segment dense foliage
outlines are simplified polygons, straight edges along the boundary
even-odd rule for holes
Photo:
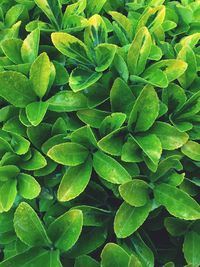
[[[163,266],[167,267],[200,266],[200,173],[200,75],[200,1],[184,0],[179,1],[155,0],[0,0],[0,229],[1,267],[144,267]]]

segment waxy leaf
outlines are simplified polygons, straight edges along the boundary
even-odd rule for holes
[[[125,238],[129,236],[137,230],[144,222],[147,218],[149,214],[151,207],[149,203],[144,206],[140,207],[134,207],[124,202],[120,207],[117,212],[114,221],[114,229],[115,233],[118,238]]]
[[[142,266],[147,267],[151,267],[155,266],[154,263],[154,255],[150,248],[148,247],[142,239],[140,235],[137,233],[131,237],[130,241],[130,245],[137,255],[138,258],[142,264]]]
[[[68,90],[59,92],[53,96],[49,99],[48,100],[49,107],[48,108],[49,110],[57,112],[70,112],[79,110],[87,108],[87,98],[81,93],[83,92],[77,93],[79,92],[75,93],[71,91],[66,91]]]
[[[159,139],[156,135],[152,134],[148,134],[148,135],[135,136],[134,139],[134,140],[142,150],[143,151],[144,159],[145,162],[150,170],[154,172],[158,169],[157,168],[162,152],[162,148],[161,143]]]
[[[31,63],[37,58],[39,46],[40,36],[40,32],[37,28],[36,30],[32,31],[26,38],[23,42],[21,49],[21,55],[24,62],[25,63]]]
[[[178,78],[179,81],[183,88],[187,88],[191,85],[194,80],[196,76],[197,68],[197,64],[195,54],[191,48],[189,47],[191,46],[183,46],[183,47],[180,51],[178,55],[178,59],[180,59],[184,61],[188,64],[188,67],[184,74]]]
[[[192,231],[188,231],[185,236],[183,247],[183,250],[185,258],[188,264],[190,264],[193,266],[198,266],[200,263],[200,257],[199,253],[200,247],[200,237],[199,233]]]
[[[73,132],[71,135],[71,140],[72,142],[80,144],[90,149],[96,148],[97,146],[97,141],[94,133],[90,126],[86,125],[86,126],[81,127]]]
[[[192,198],[186,193],[183,191],[177,188],[167,184],[161,184],[157,186],[156,186],[154,190],[155,199],[158,204],[164,205],[170,214],[181,219],[190,220],[195,220],[200,219],[200,205]]]
[[[76,61],[85,65],[89,65],[89,66],[93,64],[90,59],[88,50],[85,44],[81,41],[75,37],[67,33],[63,33],[59,32],[60,33],[53,33],[52,36],[52,41],[55,47],[62,53],[70,58],[74,59]]]
[[[43,155],[37,150],[35,149],[32,150],[32,154],[30,158],[26,161],[24,161],[20,162],[20,167],[25,170],[34,171],[32,170],[37,170],[41,169],[47,165],[47,162]]]
[[[181,132],[174,127],[167,123],[159,121],[157,121],[150,130],[151,133],[156,134],[159,139],[160,139],[162,146],[163,149],[170,150],[174,150],[184,145],[187,141],[189,137],[186,133],[182,132]]]
[[[131,176],[130,175],[123,166],[114,159],[107,155],[102,152],[99,151],[95,153],[93,159],[93,166],[98,175],[105,180],[114,184],[122,184],[126,182],[131,180]],[[101,167],[104,166],[104,168]]]
[[[200,144],[196,142],[192,141],[188,141],[181,149],[181,152],[185,155],[193,160],[198,161],[200,161]]]
[[[58,17],[60,14],[60,7],[58,3],[60,2],[58,1],[57,0],[51,3],[51,1],[45,0],[34,0],[34,1],[38,6],[44,13],[49,19],[52,22],[58,27],[58,23],[57,22]],[[53,13],[55,12],[56,14]]]
[[[89,16],[94,14],[98,14],[101,10],[106,2],[106,0],[101,0],[97,2],[95,2],[91,0],[87,0],[87,5],[86,10]]]
[[[69,211],[59,217],[54,221],[50,225],[48,229],[48,234],[50,238],[53,242],[56,247],[63,251],[67,251],[68,250],[75,244],[79,237],[81,233],[83,222],[83,216],[81,211],[79,210],[74,210],[76,209]]]
[[[50,79],[51,69],[50,61],[48,55],[45,53],[43,53],[39,55],[33,63],[30,70],[30,79],[32,86],[32,88],[36,94],[38,96],[41,98],[44,96],[48,88],[49,83]]]
[[[136,100],[130,115],[128,125],[129,129],[135,132],[142,132],[147,130],[151,127],[158,116],[159,112],[159,100],[156,92],[152,86],[145,86]]]
[[[120,184],[119,191],[121,196],[129,205],[138,207],[143,206],[147,203],[149,199],[148,194],[148,184],[142,180],[137,179],[133,179],[133,180],[128,182],[121,185]]]
[[[93,85],[94,84],[101,78],[102,74],[101,72],[95,72],[90,69],[81,67],[78,67],[72,71],[70,76],[69,79],[69,84],[71,88],[74,92],[82,91],[84,89]]]
[[[122,248],[118,245],[113,243],[108,243],[104,248],[102,251],[101,256],[101,266],[104,267],[108,267],[114,265],[114,266],[123,267],[128,266],[129,258],[129,256],[127,252]]]
[[[48,107],[48,103],[40,101],[41,102],[33,102],[28,105],[27,104],[26,110],[26,114],[28,119],[33,126],[35,126],[39,125],[42,121],[47,111]]]
[[[12,256],[0,263],[0,267],[8,267],[12,266],[19,267],[38,266],[57,267],[61,267],[61,262],[59,265],[58,252],[59,251],[55,251],[51,252],[39,247],[34,247],[20,253],[16,255]]]
[[[6,212],[10,210],[13,205],[14,202],[17,195],[17,183],[16,179],[10,179],[1,185],[0,190],[0,212],[4,211]]]
[[[11,39],[7,39],[1,42],[1,47],[4,53],[13,63],[18,64],[22,63],[21,52],[21,47],[23,42],[19,39],[13,38]]]
[[[115,80],[110,92],[110,97],[111,107],[113,112],[122,112],[126,114],[129,114],[131,111],[135,98],[131,90],[128,86],[122,79],[118,78]]]
[[[84,40],[87,46],[91,48],[95,47],[102,43],[106,43],[107,41],[107,31],[105,23],[101,16],[97,14],[96,14],[91,17],[90,18],[88,21],[89,24],[84,33]]]
[[[46,246],[50,245],[50,241],[47,235],[43,225],[36,213],[32,208],[31,206],[24,202],[22,202],[18,207],[15,213],[14,220],[14,225],[15,231],[19,239],[26,244],[33,247],[38,246]]]
[[[69,143],[71,142],[67,143],[64,143],[56,145],[49,150],[47,155],[54,161],[63,165],[76,166],[82,163],[87,159],[89,152],[85,147],[79,144],[75,143]]]
[[[85,255],[81,256],[80,256],[77,258],[76,259],[74,267],[86,267],[84,266],[91,267],[100,267],[99,263],[95,260],[89,256]]]
[[[98,143],[99,148],[103,151],[109,154],[116,156],[120,156],[122,151],[124,141],[127,131],[126,127],[122,127],[122,128],[116,130],[107,135],[101,139]]]
[[[85,109],[87,110],[82,110],[77,112],[77,116],[78,116],[80,120],[94,128],[100,128],[102,121],[111,113],[95,109]]]
[[[23,197],[27,199],[31,199],[36,198],[39,194],[41,190],[40,184],[35,180],[35,178],[30,175],[24,173],[20,173],[17,178],[18,180],[19,194]]]
[[[180,77],[186,70],[188,66],[189,65],[185,62],[181,60],[175,59],[171,59],[167,60],[163,60],[152,65],[148,68],[147,68],[143,74],[143,78],[151,82],[152,84],[157,86],[163,88],[167,87],[169,82],[171,82],[176,79]]]
[[[23,75],[17,72],[11,71],[0,72],[0,96],[2,97],[14,106],[22,108],[26,106],[28,104],[32,102],[36,99],[36,97],[34,93],[31,89],[30,83],[28,79]]]
[[[127,59],[128,66],[130,74],[137,75],[139,75],[144,71],[146,63],[150,53],[152,45],[152,41],[151,36],[147,28],[146,27],[142,27],[137,33],[129,49]]]
[[[143,161],[142,152],[140,147],[137,143],[135,139],[134,139],[132,135],[129,135],[126,142],[124,144],[122,148],[121,155],[121,159],[126,162],[139,162]]]
[[[111,44],[99,44],[95,49],[96,60],[97,67],[94,69],[98,72],[102,72],[106,70],[111,64],[113,61],[116,51],[116,46]]]
[[[124,113],[116,112],[117,113],[113,113],[105,118],[102,122],[99,130],[102,136],[104,136],[118,129],[122,126],[126,119],[126,115]]]
[[[87,161],[80,165],[68,168],[68,169],[66,173],[63,177],[59,186],[58,191],[58,200],[61,201],[68,201],[75,198],[83,192],[89,182],[92,171],[92,162],[90,158]]]
[[[138,258],[134,255],[132,254],[130,258],[128,267],[142,267],[142,265]]]

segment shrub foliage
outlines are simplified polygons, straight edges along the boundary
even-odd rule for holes
[[[0,0],[0,229],[1,267],[144,267],[163,266],[167,267],[200,266],[200,182],[199,178],[200,156],[200,56],[200,2],[189,0],[173,1],[159,0]]]

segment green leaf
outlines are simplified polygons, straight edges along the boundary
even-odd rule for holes
[[[147,62],[147,60],[150,54],[152,45],[152,41],[151,36],[147,28],[146,27],[142,27],[136,34],[134,39],[128,51],[127,61],[130,74],[136,75],[140,75],[144,70]]]
[[[45,158],[38,150],[34,149],[32,149],[32,153],[30,159],[29,159],[26,161],[24,161],[20,162],[20,166],[22,169],[31,171],[41,169],[47,165],[47,162]]]
[[[118,238],[125,238],[129,236],[137,230],[144,222],[147,218],[149,214],[151,207],[149,203],[144,206],[140,207],[134,207],[125,202],[120,206],[120,207],[117,212],[114,221],[114,231]]]
[[[131,180],[131,176],[130,175],[123,166],[114,159],[107,155],[102,152],[99,151],[95,153],[93,157],[93,166],[98,175],[105,180],[114,184],[122,184],[126,182]],[[103,169],[102,167],[103,165]]]
[[[53,61],[54,66],[56,71],[56,77],[55,75],[54,85],[64,85],[68,82],[69,78],[69,75],[66,69],[63,65],[56,61]]]
[[[37,197],[40,193],[41,189],[40,185],[36,180],[35,178],[30,175],[24,173],[20,173],[17,178],[18,180],[18,190],[20,195],[24,198],[29,199],[33,199]]]
[[[141,236],[137,233],[131,237],[130,242],[131,243],[130,246],[135,252],[136,253],[138,258],[141,262],[143,267],[153,267],[155,266],[154,261],[154,255],[150,248],[148,247],[142,239]]]
[[[142,267],[142,265],[140,261],[136,256],[132,254],[130,257],[129,263],[128,267]]]
[[[120,156],[122,151],[124,140],[127,133],[127,129],[126,127],[122,127],[122,128],[116,130],[107,135],[101,139],[98,143],[98,147],[103,151],[109,154],[116,156]]]
[[[9,179],[8,181],[4,182],[2,186],[0,188],[0,212],[1,210],[6,212],[10,210],[13,205],[14,202],[17,195],[17,183],[16,179]]]
[[[51,67],[49,58],[47,54],[45,53],[41,53],[36,59],[31,66],[30,73],[30,79],[32,86],[32,88],[36,94],[38,96],[41,98],[44,96],[48,88],[50,77],[51,71]]]
[[[50,245],[50,241],[47,235],[43,225],[35,211],[34,211],[30,205],[24,202],[22,202],[18,207],[15,212],[14,219],[14,227],[18,238],[23,242],[28,245],[33,247],[38,246],[48,246]]]
[[[99,128],[102,122],[110,113],[108,112],[103,111],[95,109],[85,109],[87,110],[82,110],[77,112],[77,115],[79,119],[90,126],[94,128]]]
[[[110,97],[111,107],[113,112],[122,112],[128,115],[131,111],[135,98],[131,90],[128,86],[122,79],[118,78],[114,81],[114,82],[110,92]]]
[[[100,267],[99,263],[95,260],[89,256],[85,255],[81,256],[80,256],[76,258],[74,267],[86,267],[84,266],[91,267]]]
[[[146,85],[148,86],[145,86],[136,100],[132,110],[129,118],[128,125],[129,129],[135,132],[142,132],[147,130],[151,127],[158,116],[159,112],[159,99],[156,92],[152,86]]]
[[[22,63],[21,52],[22,40],[14,38],[10,39],[7,39],[1,42],[1,47],[4,53],[13,63],[18,64]]]
[[[115,25],[117,25],[120,30],[124,33],[125,37],[129,39],[130,40],[132,40],[133,30],[133,26],[130,19],[126,16],[118,12],[114,11],[110,11],[109,13],[116,22]]]
[[[40,31],[37,29],[36,29],[30,33],[23,42],[21,49],[21,55],[24,62],[25,63],[33,63],[33,61],[37,58],[39,46],[40,36]]]
[[[80,92],[74,93],[75,92],[64,90],[66,91],[63,91],[59,92],[50,98],[47,102],[49,105],[49,110],[57,112],[69,112],[76,111],[87,108],[87,99],[82,92],[78,93]]]
[[[86,126],[81,127],[73,132],[71,135],[71,140],[72,142],[80,144],[88,148],[88,149],[92,149],[97,147],[97,141],[94,133],[90,126],[86,125]]]
[[[122,126],[126,119],[126,114],[118,112],[114,113],[113,113],[105,118],[102,122],[100,126],[99,130],[102,136],[104,136],[118,129]]]
[[[91,253],[91,252],[96,250],[96,249],[104,244],[106,240],[107,236],[107,229],[106,229],[103,227],[90,227],[88,228],[83,229],[82,234],[77,242],[74,246],[67,254],[70,258],[74,258],[78,256]]]
[[[14,152],[19,155],[23,155],[28,152],[30,146],[30,142],[28,140],[21,136],[17,134],[13,133],[10,135],[12,135],[11,144],[12,147]]]
[[[83,225],[86,226],[94,226],[99,227],[104,226],[106,221],[110,218],[111,214],[111,212],[103,209],[98,208],[91,206],[84,205],[81,205],[73,207],[73,209],[78,209],[82,211],[83,215]]]
[[[39,125],[42,121],[47,111],[48,107],[48,103],[40,101],[41,102],[34,102],[26,106],[26,114],[28,119],[33,126],[35,126]]]
[[[138,207],[143,206],[147,203],[149,199],[148,194],[148,184],[142,180],[137,179],[133,179],[133,180],[128,182],[121,185],[120,184],[119,191],[121,196],[129,205]]]
[[[5,24],[8,28],[10,27],[17,22],[20,16],[24,10],[24,6],[20,4],[15,4],[17,5],[13,5],[8,11],[5,16]]]
[[[129,260],[129,256],[125,250],[118,245],[113,243],[108,243],[104,248],[102,251],[101,256],[101,266],[104,267],[118,266],[119,267],[128,267]]]
[[[168,86],[168,83],[180,77],[186,70],[188,66],[189,65],[185,62],[181,60],[177,59],[169,59],[165,60],[162,60],[156,63],[155,63],[146,69],[142,75],[143,78],[149,81],[153,84],[159,87],[164,88]]]
[[[178,78],[178,80],[183,88],[188,88],[192,83],[196,77],[197,71],[197,64],[195,54],[191,48],[189,47],[191,46],[183,46],[183,47],[178,54],[178,59],[180,59],[187,63],[188,65],[188,67],[184,74]]]
[[[199,253],[200,249],[200,235],[197,233],[193,231],[188,231],[185,236],[183,247],[183,250],[185,258],[188,264],[191,264],[192,266],[196,266],[196,267],[200,265],[200,257]]]
[[[14,106],[22,108],[32,102],[36,99],[36,97],[34,93],[31,89],[29,80],[23,75],[20,73],[12,71],[6,71],[4,72],[0,72],[0,96],[2,97]]]
[[[95,59],[97,66],[95,69],[95,71],[100,72],[102,72],[106,70],[112,63],[114,59],[116,51],[116,46],[112,44],[99,44],[95,49]]]
[[[37,5],[44,13],[49,19],[52,22],[57,26],[58,26],[56,18],[54,15],[53,11],[51,7],[52,3],[56,4],[55,3],[57,2],[58,4],[58,1],[55,1],[51,3],[51,1],[45,0],[34,0],[34,1]],[[57,12],[57,15],[60,13],[61,12]],[[56,10],[57,11],[57,7]],[[55,5],[54,6],[55,8]]]
[[[49,103],[40,101],[41,102],[33,102],[26,106],[26,114],[28,119],[33,126],[35,126],[39,125],[42,121],[47,111],[48,107],[48,104]]]
[[[83,216],[81,211],[79,210],[75,210],[75,209],[67,212],[59,217],[54,221],[50,225],[48,229],[48,234],[54,245],[58,248],[63,251],[66,251],[70,249],[77,241],[80,235],[82,230],[83,220]]]
[[[154,134],[160,139],[162,146],[163,149],[168,150],[174,150],[181,147],[187,142],[189,137],[186,133],[182,132],[181,132],[174,127],[167,123],[159,121],[157,121],[150,130],[150,133]]]
[[[196,142],[192,141],[188,141],[181,149],[181,152],[185,155],[191,159],[196,161],[200,161],[200,144]]]
[[[187,98],[185,92],[181,87],[176,84],[172,83],[170,83],[168,87],[163,89],[162,94],[162,99],[163,103],[164,103],[168,106],[168,110],[170,114],[171,113],[180,109],[181,105],[182,107],[185,102],[186,102]]]
[[[54,265],[51,265],[50,258],[52,259],[53,258],[51,254],[52,252],[49,252],[48,251],[41,248],[34,247],[36,248],[31,248],[22,253],[20,253],[12,257],[10,257],[7,259],[6,259],[0,263],[0,267],[9,267],[13,266],[18,267],[27,267],[36,264],[35,266],[39,266],[41,264],[46,267],[46,266],[51,267],[55,266],[56,267],[61,267],[61,265],[55,265],[55,261],[54,260]],[[49,256],[49,258],[47,261],[47,257],[45,256]],[[53,252],[53,253],[57,253],[55,252]],[[48,261],[49,259],[49,263]]]
[[[58,200],[62,202],[67,201],[69,201],[75,198],[83,192],[88,184],[91,176],[92,170],[92,162],[90,158],[87,161],[80,165],[68,168],[67,172],[66,173],[63,177],[59,186],[58,191]]]
[[[79,63],[90,66],[93,65],[89,56],[89,52],[87,46],[81,41],[75,37],[67,33],[57,32],[56,33],[52,33],[51,37],[54,45],[61,53],[72,59],[73,59]]]
[[[69,79],[69,84],[72,90],[75,92],[81,91],[94,84],[101,78],[102,74],[102,73],[95,72],[90,69],[82,67],[76,67],[71,73]]]
[[[164,205],[166,209],[167,209],[169,213],[178,218],[186,220],[195,220],[200,219],[200,205],[192,198],[186,193],[183,191],[177,188],[167,184],[161,184],[157,186],[156,186],[154,190],[154,194],[156,202],[161,205]]]
[[[49,150],[47,154],[50,158],[56,162],[61,164],[64,165],[72,166],[76,166],[82,163],[87,159],[89,152],[85,147],[79,144],[75,143],[63,143],[54,146]]]
[[[142,152],[140,147],[135,140],[132,135],[128,135],[127,141],[124,144],[122,148],[121,155],[121,159],[126,162],[139,162],[143,161]]]
[[[164,225],[166,229],[170,234],[170,235],[175,236],[182,236],[187,232],[188,226],[190,222],[176,218],[172,217],[166,217],[164,221]]]
[[[103,19],[100,15],[96,14],[91,17],[90,18],[88,21],[89,24],[84,33],[84,40],[87,46],[91,49],[97,46],[102,43],[106,43],[107,41],[107,32],[105,23]]]
[[[92,1],[94,0],[87,0],[87,4],[86,11],[89,17],[92,15],[97,14],[100,12],[106,2],[106,0],[100,0],[97,2]]]
[[[19,174],[20,170],[17,166],[13,165],[8,165],[4,166],[0,166],[0,181],[5,181],[11,178],[14,178]]]
[[[144,159],[145,162],[150,170],[154,172],[158,169],[157,168],[162,152],[162,148],[160,140],[156,135],[152,134],[150,134],[146,135],[136,136],[133,138],[134,140],[142,150],[143,151]]]

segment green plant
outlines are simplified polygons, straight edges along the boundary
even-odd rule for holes
[[[174,1],[162,0],[97,0],[1,0],[0,5],[0,240],[1,256],[0,267],[116,267],[147,267],[160,266],[167,267],[200,266],[200,185],[198,172],[200,165],[200,81],[199,77],[200,65],[200,51],[199,47],[200,35],[200,2],[189,0]]]

